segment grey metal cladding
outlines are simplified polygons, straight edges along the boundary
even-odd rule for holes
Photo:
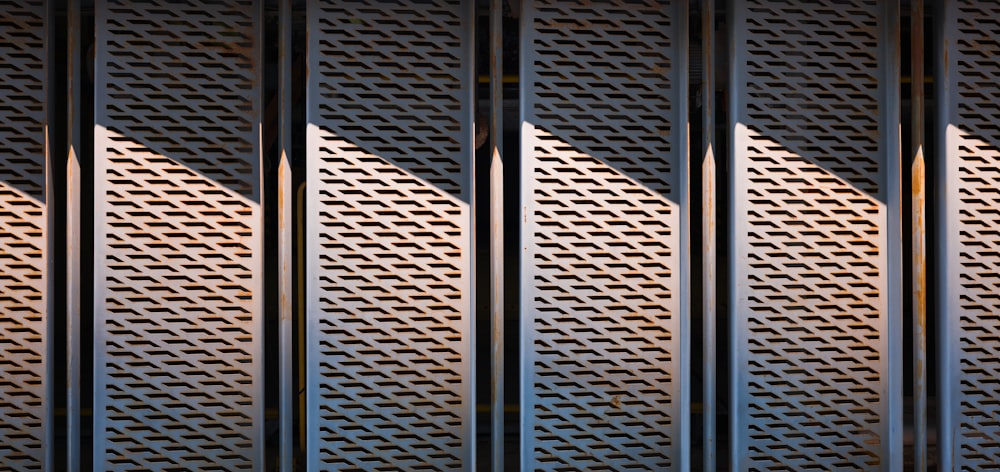
[[[95,115],[95,336],[94,469],[155,470],[174,468],[241,470],[263,467],[262,259],[262,225],[260,161],[260,44],[259,4],[254,0],[197,1],[181,4],[165,0],[141,2],[99,0],[96,4],[97,45]]]
[[[308,5],[308,88],[306,260],[308,455],[309,470],[472,470],[474,439],[472,207],[474,44],[472,2],[455,0],[401,1],[310,1]]]
[[[688,293],[687,230],[687,34],[686,1],[523,1],[521,50],[522,104],[521,198],[523,209],[521,280],[522,470],[657,470],[686,467],[689,404],[686,395]]]
[[[49,343],[51,314],[50,223],[47,147],[47,46],[46,1],[2,1],[0,4],[0,133],[0,280],[0,461],[1,467],[17,470],[41,470],[50,464],[45,464],[51,410],[47,391],[51,389]]]
[[[900,470],[901,466],[901,268],[898,91],[898,4],[873,0],[782,2],[755,0],[732,4],[732,104],[731,243],[732,421],[731,458],[734,470],[788,469],[793,470]]]
[[[939,115],[936,134],[943,163],[938,174],[938,213],[944,221],[936,227],[939,238],[938,316],[940,364],[940,444],[941,470],[995,470],[1000,462],[1000,290],[1000,184],[1000,71],[1000,5],[989,1],[953,0],[940,4],[937,44]]]

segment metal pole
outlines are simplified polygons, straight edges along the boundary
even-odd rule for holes
[[[702,200],[702,248],[703,339],[703,432],[704,436],[703,453],[703,471],[716,471],[716,382],[716,276],[716,168],[714,152],[714,134],[715,130],[714,115],[714,28],[715,0],[704,0],[702,7],[702,60],[703,64],[702,91]]]
[[[504,271],[503,250],[504,237],[503,224],[503,161],[502,156],[503,134],[503,59],[502,55],[503,0],[491,0],[490,5],[490,142],[491,149],[489,194],[490,204],[490,232],[491,290],[490,295],[492,332],[491,343],[491,369],[493,381],[491,383],[491,405],[492,470],[499,472],[503,470],[504,452],[504,332],[503,275]]]
[[[911,95],[912,156],[911,169],[911,230],[912,252],[913,359],[914,443],[914,471],[923,471],[927,470],[927,399],[926,332],[926,253],[925,198],[924,121],[924,81],[923,46],[924,30],[923,26],[924,10],[923,0],[911,0],[911,61],[912,66]]]
[[[883,3],[882,17],[884,37],[880,54],[884,73],[883,78],[882,115],[886,156],[885,192],[887,213],[886,230],[887,258],[886,289],[887,369],[888,394],[886,398],[888,405],[886,419],[888,431],[884,457],[886,469],[890,471],[903,471],[903,375],[904,369],[903,340],[903,257],[903,174],[903,159],[901,145],[900,85],[901,80],[900,47],[900,1],[894,0]]]
[[[279,40],[280,156],[278,166],[278,208],[279,230],[278,234],[279,280],[279,361],[280,365],[279,408],[279,430],[280,470],[293,471],[293,401],[294,397],[293,354],[293,259],[292,254],[293,202],[294,192],[291,163],[292,139],[291,118],[292,110],[291,87],[291,39],[291,0],[281,0],[279,15]]]
[[[69,0],[67,31],[68,48],[67,55],[67,102],[68,106],[67,127],[68,136],[67,177],[67,220],[66,224],[67,244],[66,254],[67,264],[67,392],[67,471],[74,472],[80,471],[81,451],[81,373],[82,369],[81,336],[81,248],[81,168],[80,155],[82,143],[81,117],[82,69],[84,65],[81,50],[81,8],[78,0]]]
[[[44,191],[45,219],[45,250],[43,267],[45,271],[45,292],[44,299],[46,316],[43,339],[45,352],[44,395],[42,402],[44,406],[43,435],[43,470],[50,471],[59,469],[54,464],[55,437],[54,408],[56,403],[54,398],[55,370],[54,343],[55,324],[54,309],[57,297],[55,292],[53,267],[55,259],[55,241],[53,235],[55,225],[55,187],[53,183],[53,131],[55,102],[58,93],[51,85],[55,83],[54,62],[56,45],[55,40],[55,1],[45,1],[44,26],[44,71],[45,83],[44,148],[45,187]]]

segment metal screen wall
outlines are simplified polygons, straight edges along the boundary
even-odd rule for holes
[[[775,468],[806,469],[900,470],[902,465],[901,259],[898,89],[898,8],[891,1],[832,1],[799,2],[739,1],[732,10],[732,69],[731,276],[732,370],[731,397],[731,457],[734,471]]]
[[[596,468],[608,470],[686,468],[688,455],[687,332],[688,317],[687,206],[687,20],[684,2],[523,1],[521,51],[522,130],[521,175],[523,215],[521,270],[522,470],[564,470],[568,468]]]
[[[95,165],[95,348],[94,469],[157,470],[176,468],[239,470],[260,467],[263,455],[262,320],[262,232],[260,160],[260,68],[258,3],[249,0],[178,3],[163,0],[146,2],[99,0],[95,6],[97,27]]]
[[[939,321],[941,420],[940,428],[941,470],[995,470],[1000,462],[1000,250],[1000,67],[1000,5],[990,1],[948,0],[942,5],[938,17],[938,78],[939,116],[937,130],[942,161],[938,178],[938,210],[944,221],[937,228],[940,239],[938,289]]]
[[[413,1],[312,1],[308,2],[309,52],[307,158],[307,383],[308,463],[311,470],[334,469],[372,470],[386,468],[449,470],[472,470],[474,441],[472,243],[473,85],[474,81],[473,2],[455,0]]]
[[[470,470],[505,463],[508,470],[686,470],[718,467],[732,470],[990,470],[1000,462],[1000,6],[989,0],[938,0],[934,2],[889,0],[585,0],[95,0],[0,0],[0,470],[358,470]],[[703,139],[701,166],[690,169],[689,134]],[[505,146],[502,129],[520,125],[520,150]],[[933,90],[924,88],[923,50],[933,69]],[[502,400],[503,387],[520,383],[519,401]],[[715,142],[726,142],[725,165],[715,166]],[[729,64],[729,78],[715,83],[713,68]],[[728,391],[728,407],[717,406],[716,385]],[[79,309],[83,293],[93,294],[93,312]],[[516,402],[520,421],[501,424]],[[932,18],[935,34],[925,39],[922,24]],[[906,173],[900,151],[913,151]],[[504,332],[518,318],[518,337]],[[730,423],[714,432],[717,416]]]
[[[41,470],[51,466],[51,371],[52,355],[50,342],[52,301],[50,188],[47,103],[48,77],[46,2],[40,1],[9,1],[0,3],[0,115],[0,277],[0,467],[21,470]]]

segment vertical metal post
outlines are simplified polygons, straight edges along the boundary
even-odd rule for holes
[[[81,447],[81,418],[80,414],[82,394],[81,387],[82,356],[81,343],[81,308],[82,298],[80,270],[82,262],[81,234],[82,230],[81,211],[81,169],[80,154],[82,147],[81,106],[83,57],[81,51],[81,9],[79,0],[68,0],[67,42],[67,113],[68,150],[67,163],[67,220],[66,224],[67,246],[66,251],[67,263],[66,295],[67,313],[67,468],[69,472],[80,471]]]
[[[279,88],[280,156],[278,166],[278,211],[279,315],[279,370],[280,374],[279,397],[279,436],[280,470],[285,471],[293,470],[293,400],[294,396],[293,355],[293,260],[292,253],[293,203],[294,193],[291,162],[292,140],[291,121],[292,117],[291,72],[292,65],[291,0],[281,0],[279,14]]]
[[[1000,132],[997,128],[1000,118],[996,97],[1000,94],[1000,44],[996,42],[1000,4],[991,0],[947,0],[934,3],[935,37],[934,70],[936,120],[934,141],[937,146],[931,176],[935,184],[934,205],[940,223],[936,225],[934,290],[937,297],[938,410],[937,459],[939,470],[987,470],[996,466],[1000,452],[1000,408],[996,374],[1000,352],[1000,321],[997,317],[997,269],[1000,265],[998,219],[997,189],[1000,185]]]
[[[926,231],[925,218],[926,210],[924,143],[924,81],[923,46],[924,30],[923,26],[924,10],[924,0],[911,0],[911,122],[912,144],[911,179],[911,250],[912,264],[913,356],[914,436],[914,471],[925,471],[927,467],[927,393],[926,338]]]
[[[903,384],[904,380],[903,327],[903,244],[902,185],[903,173],[901,139],[900,91],[901,73],[900,0],[881,2],[882,26],[878,62],[882,64],[881,106],[883,110],[879,126],[884,138],[883,146],[886,162],[882,175],[885,181],[886,227],[885,238],[886,250],[886,305],[887,369],[886,380],[888,384],[884,402],[888,405],[886,418],[888,437],[882,462],[886,470],[895,472],[903,470]]]
[[[677,263],[679,274],[677,283],[681,300],[678,305],[676,335],[679,339],[677,343],[677,351],[683,360],[677,368],[676,374],[679,385],[679,427],[677,469],[683,472],[690,471],[692,462],[691,451],[691,389],[692,367],[688,360],[691,356],[691,248],[691,163],[689,93],[689,72],[690,66],[689,49],[689,2],[673,3],[676,26],[677,46],[675,61],[678,76],[676,105],[678,126],[676,156],[678,163],[677,181],[678,229],[679,256]]]
[[[708,471],[716,470],[716,276],[716,168],[714,152],[715,123],[714,118],[714,86],[715,82],[714,61],[714,30],[715,0],[703,0],[702,5],[702,152],[702,243],[703,347],[703,470]]]
[[[44,264],[45,269],[45,306],[46,314],[44,340],[45,346],[44,403],[44,461],[43,470],[50,471],[60,469],[54,463],[55,437],[55,363],[55,307],[57,298],[54,281],[55,242],[53,231],[55,227],[55,194],[53,180],[54,157],[53,148],[53,127],[56,98],[59,92],[53,87],[56,67],[54,63],[56,46],[55,39],[55,1],[47,0],[45,4],[45,37],[44,76],[46,81],[45,90],[45,123],[44,128],[45,150],[44,148],[46,225]]]
[[[957,199],[949,197],[959,189],[953,187],[957,178],[950,150],[958,143],[950,144],[949,140],[956,139],[950,126],[953,105],[950,91],[955,85],[953,77],[957,53],[952,46],[956,40],[954,2],[943,0],[933,4],[934,83],[936,108],[935,125],[935,155],[939,156],[937,165],[932,177],[935,187],[935,211],[941,224],[936,225],[936,262],[938,274],[935,278],[937,337],[937,433],[936,449],[937,469],[944,471],[958,470],[961,464],[957,443],[953,435],[957,437],[959,430],[954,426],[961,413],[955,406],[962,398],[952,385],[960,382],[961,370],[954,367],[961,358],[961,350],[951,345],[961,332],[960,325],[950,321],[961,310],[954,301],[957,297],[948,295],[953,291],[958,294],[960,287],[951,283],[960,273],[960,260],[953,258],[961,241],[947,226],[962,223],[958,217],[960,209]]]
[[[504,458],[504,328],[503,277],[504,273],[503,184],[503,61],[503,0],[490,0],[490,101],[491,115],[489,124],[491,155],[489,173],[490,274],[491,338],[491,404],[492,418],[491,423],[492,471],[503,471]]]

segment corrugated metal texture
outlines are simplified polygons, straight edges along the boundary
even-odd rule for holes
[[[732,109],[731,256],[732,388],[731,458],[734,470],[785,468],[789,470],[901,470],[902,462],[901,261],[898,90],[898,4],[873,0],[793,2],[759,1],[736,2],[732,10]]]
[[[688,294],[686,14],[685,2],[617,1],[576,2],[549,0],[523,2],[521,43],[522,105],[521,197],[523,208],[521,271],[522,470],[604,470],[686,468],[688,453],[687,340]]]
[[[940,470],[1000,470],[1000,107],[1000,5],[990,1],[950,0],[939,6],[937,93],[939,108],[937,131],[942,167],[937,175],[939,212],[944,221],[936,225],[939,239],[938,315],[940,360]]]
[[[99,0],[96,5],[95,268],[95,344],[94,469],[149,470],[180,469],[244,470],[263,466],[262,312],[262,230],[259,126],[260,106],[259,4],[251,0],[177,3],[163,0],[143,2]]]
[[[52,360],[50,343],[52,312],[49,183],[47,128],[47,22],[45,1],[0,1],[0,164],[0,309],[0,468],[15,470],[41,470],[46,466],[46,449],[51,447],[50,374]]]
[[[474,438],[472,208],[474,42],[472,1],[445,0],[388,2],[368,0],[332,2],[313,0],[308,3],[309,50],[307,160],[307,339],[308,465],[312,469],[394,470],[399,469],[472,470]]]

